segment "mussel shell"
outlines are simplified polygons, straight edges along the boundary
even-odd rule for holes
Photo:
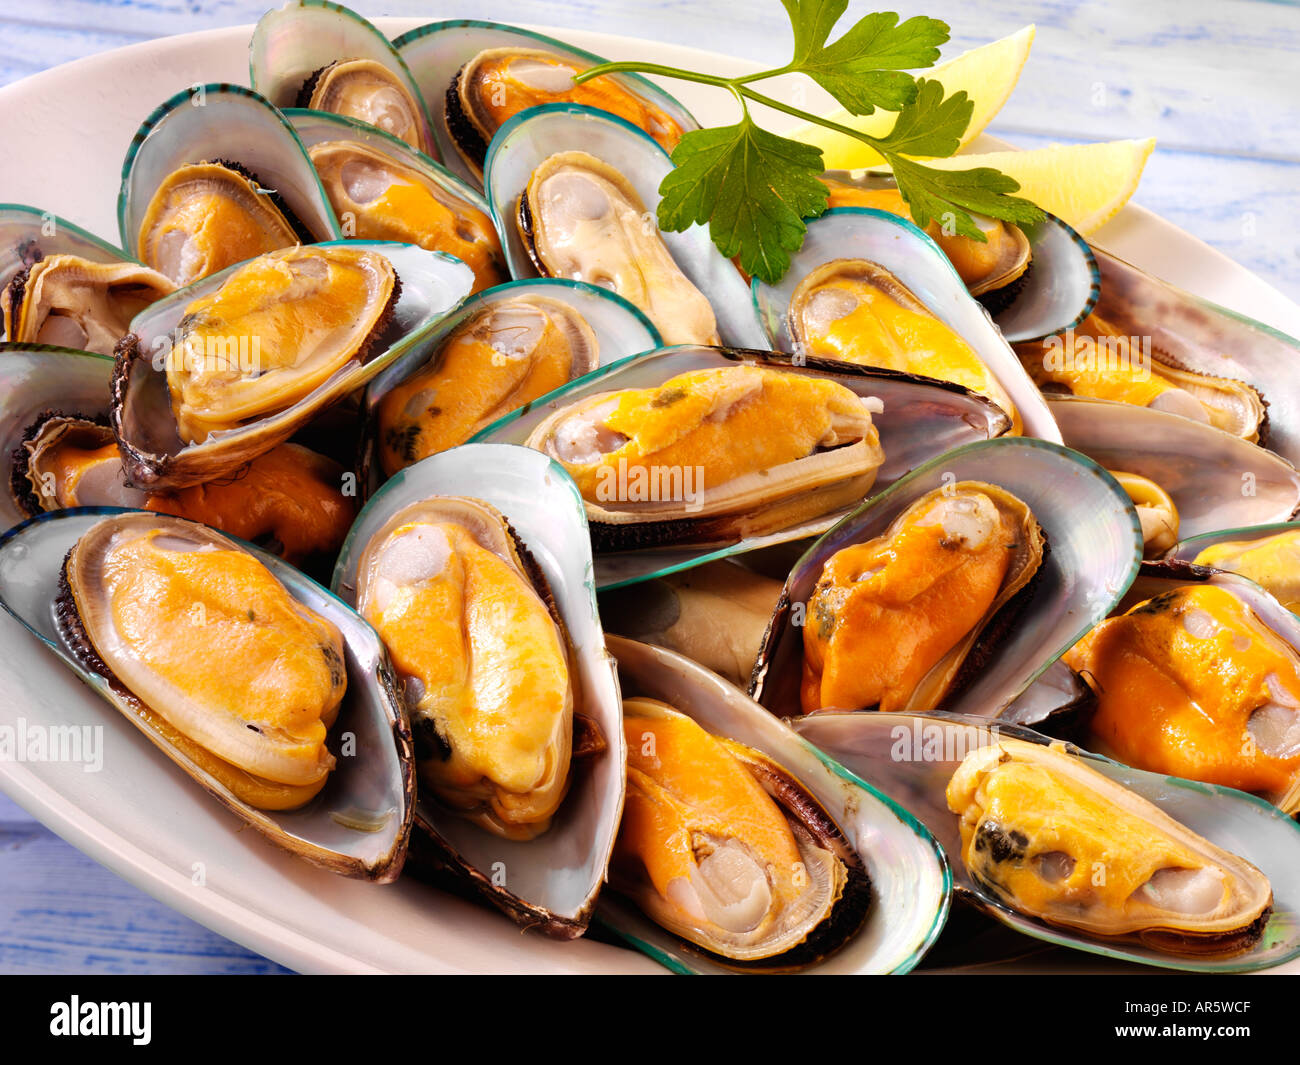
[[[623,803],[626,763],[619,692],[614,667],[606,652],[590,575],[584,515],[575,485],[559,465],[528,449],[470,444],[429,457],[392,476],[364,508],[340,554],[331,587],[347,602],[355,602],[357,571],[366,545],[395,513],[412,503],[442,495],[477,498],[499,509],[546,578],[573,648],[582,711],[596,723],[608,746],[582,765],[548,831],[530,841],[518,842],[498,838],[428,800],[417,801],[416,824],[450,865],[482,896],[525,927],[535,927],[556,938],[574,938],[585,930],[606,874]]]
[[[1105,468],[1144,476],[1168,492],[1178,510],[1180,539],[1227,527],[1286,521],[1300,510],[1300,472],[1278,455],[1211,426],[1159,410],[1124,403],[1070,396],[1050,396],[1047,402],[1068,446],[1085,454]]]
[[[644,696],[666,702],[713,734],[736,740],[760,752],[787,770],[836,822],[867,868],[872,898],[864,925],[829,936],[818,957],[801,963],[817,973],[905,973],[914,967],[933,943],[946,920],[951,877],[947,861],[928,831],[892,800],[797,738],[788,728],[719,677],[689,659],[670,651],[613,636],[607,638],[609,649],[617,660],[622,688],[627,697]],[[611,891],[602,896],[596,918],[636,947],[678,972],[712,973],[736,970],[734,966],[686,943],[648,920],[632,905]],[[778,956],[768,966],[779,970],[783,964]]]
[[[363,407],[365,423],[358,462],[359,480],[367,496],[381,484],[384,470],[375,453],[376,412],[385,395],[434,359],[445,340],[470,318],[502,300],[532,296],[567,304],[589,325],[596,340],[598,365],[605,366],[659,347],[662,341],[656,329],[640,310],[613,292],[572,280],[556,278],[537,278],[510,282],[472,295],[441,320],[434,332],[375,377],[367,387]],[[540,397],[527,407],[531,409],[549,397]],[[580,373],[590,373],[595,367],[585,364]]]
[[[650,136],[620,118],[591,108],[564,104],[548,104],[524,110],[504,124],[490,146],[485,168],[484,186],[513,278],[520,279],[538,276],[515,222],[519,200],[536,168],[550,156],[566,150],[582,150],[618,171],[630,184],[652,216],[660,200],[659,184],[674,167],[670,157]],[[712,305],[721,341],[726,345],[760,348],[767,346],[766,338],[754,316],[746,285],[735,265],[716,249],[705,226],[693,226],[684,232],[660,232],[664,245],[679,268]]]
[[[3,474],[3,485],[0,489],[0,522],[7,528],[30,516],[19,506],[12,490],[16,452],[31,427],[44,413],[56,411],[68,415],[81,415],[92,419],[107,418],[113,363],[110,357],[69,349],[32,345],[0,344],[0,470]]]
[[[994,718],[1014,702],[1021,693],[1113,607],[1137,574],[1143,547],[1139,521],[1129,499],[1112,477],[1085,457],[1054,443],[1026,438],[1005,437],[952,450],[925,464],[852,512],[815,542],[794,567],[767,631],[750,686],[750,695],[771,711],[784,716],[801,713],[799,686],[803,654],[803,635],[792,606],[807,603],[827,559],[842,548],[879,537],[908,506],[927,493],[968,479],[1000,486],[1027,504],[1047,540],[1047,552],[1013,628],[998,635],[996,643],[971,649],[983,663],[977,672],[963,671],[962,686],[944,702],[943,710]]]
[[[801,363],[779,352],[687,346],[675,346],[648,352],[606,367],[533,403],[528,409],[506,417],[479,433],[475,441],[523,444],[542,421],[556,411],[595,393],[656,386],[679,374],[696,369],[742,365],[765,366],[797,374],[833,380],[864,397],[879,397],[885,409],[871,416],[885,454],[871,491],[879,491],[931,457],[967,442],[999,436],[1009,430],[1009,420],[995,405],[956,385],[894,372],[811,358]],[[745,539],[720,549],[666,548],[599,555],[596,561],[596,585],[602,590],[651,578],[669,572],[762,547],[821,534],[833,524],[838,515],[828,515],[785,531]]]
[[[1300,356],[1300,341],[1264,324],[1163,282],[1100,248],[1094,247],[1102,277],[1102,295],[1095,311],[1123,335],[1150,336],[1153,360],[1204,375],[1243,383],[1255,389],[1267,405],[1262,442],[1294,465],[1300,463],[1300,378],[1289,370]]]
[[[1093,251],[1084,238],[1060,218],[1045,212],[1039,223],[1019,227],[1027,238],[1031,257],[1028,270],[1004,287],[982,286],[971,289],[985,303],[1002,333],[1010,344],[1040,339],[1079,325],[1093,309],[1100,297],[1100,272]],[[828,171],[826,177],[842,184],[869,188],[897,188],[892,175],[867,172]]]
[[[511,47],[545,51],[571,59],[585,67],[607,62],[604,58],[533,31],[500,23],[476,20],[447,20],[420,26],[397,37],[393,44],[407,64],[432,107],[433,131],[445,164],[467,181],[478,183],[481,176],[463,159],[449,128],[444,100],[454,78],[463,65],[479,53],[490,48]],[[683,130],[699,129],[699,124],[679,102],[658,86],[637,74],[622,74],[617,77],[634,91],[671,115]]]
[[[377,251],[390,260],[403,284],[387,322],[369,344],[364,364],[354,357],[325,383],[284,411],[212,437],[199,444],[185,444],[179,436],[167,391],[164,357],[188,304],[215,291],[238,265],[175,292],[136,316],[128,342],[120,346],[113,388],[113,423],[131,482],[140,487],[181,487],[224,476],[285,440],[323,410],[361,388],[378,373],[422,341],[472,288],[472,272],[459,260],[410,245],[385,242],[339,241],[337,247]],[[332,241],[315,247],[336,246]]]
[[[110,264],[138,264],[127,253],[72,223],[54,214],[29,205],[4,203],[0,207],[0,292],[7,287],[15,274],[43,258],[58,254],[72,254],[92,262]]]
[[[814,270],[836,260],[866,260],[877,264],[896,277],[935,316],[966,341],[1016,406],[1026,434],[1059,443],[1061,436],[1039,391],[984,308],[969,293],[951,263],[932,239],[909,221],[884,211],[860,208],[836,208],[809,222],[802,248],[792,257],[790,268],[780,282],[770,286],[756,278],[752,280],[752,304],[774,349],[796,351],[787,316],[793,293],[804,278]]]
[[[18,525],[0,537],[0,603],[102,697],[113,705],[191,778],[274,843],[316,865],[344,875],[383,882],[394,880],[401,871],[414,809],[414,768],[412,739],[405,711],[393,688],[390,663],[372,629],[350,609],[314,581],[276,557],[200,525],[170,516],[115,508],[75,508],[42,515]],[[330,736],[333,747],[345,731],[355,735],[357,755],[341,757],[320,795],[295,811],[264,811],[249,806],[166,741],[138,711],[139,702],[114,680],[97,672],[71,648],[59,631],[53,609],[67,552],[89,529],[106,519],[142,523],[152,527],[173,525],[201,538],[249,551],[301,602],[333,623],[343,633],[349,688]]]
[[[429,124],[427,105],[419,86],[399,53],[384,34],[359,14],[339,4],[322,0],[296,0],[261,16],[255,28],[249,48],[250,85],[281,109],[294,105],[306,81],[319,70],[339,60],[364,59],[379,63],[405,88],[417,105],[422,151],[436,159],[440,154]]]
[[[336,240],[342,237],[333,212],[308,157],[288,120],[261,95],[243,86],[215,82],[179,92],[155,109],[136,132],[124,162],[117,211],[121,240],[130,254],[138,256],[140,229],[152,197],[167,177],[183,165],[221,159],[236,162],[257,176],[262,185],[280,195],[293,217],[318,241]]]
[[[1229,957],[1172,954],[1135,942],[1099,939],[1011,911],[972,880],[959,857],[952,862],[956,892],[1005,925],[1038,940],[1112,958],[1166,968],[1206,972],[1251,971],[1277,965],[1300,956],[1300,826],[1261,800],[1234,790],[1138,771],[1089,753],[1070,748],[1097,771],[1157,806],[1173,819],[1223,849],[1247,859],[1268,877],[1274,890],[1273,910],[1263,936],[1247,952]],[[939,715],[817,713],[793,721],[794,731],[901,805],[926,825],[949,854],[961,855],[958,817],[949,810],[945,796],[948,782],[966,753],[1003,737],[1047,745],[1051,740],[1026,728],[959,715]]]

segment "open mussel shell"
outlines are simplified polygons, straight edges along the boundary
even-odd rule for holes
[[[813,271],[837,260],[866,260],[882,267],[900,281],[932,314],[965,340],[1016,406],[1026,434],[1059,443],[1061,438],[1041,394],[985,310],[970,294],[949,260],[929,237],[910,222],[889,212],[862,208],[836,208],[809,222],[802,248],[792,256],[790,267],[780,282],[771,286],[755,278],[752,283],[752,306],[765,327],[771,346],[787,352],[796,350],[787,315],[797,286]]]
[[[1039,940],[1116,959],[1169,968],[1208,972],[1250,971],[1280,964],[1300,955],[1300,828],[1270,805],[1239,791],[1139,771],[1073,748],[1068,749],[1096,771],[1159,808],[1164,813],[1214,845],[1249,862],[1266,875],[1273,888],[1273,908],[1261,938],[1248,951],[1230,956],[1176,954],[1133,941],[1094,937],[1013,911],[972,879],[963,862],[958,816],[950,811],[946,798],[947,785],[965,756],[1003,738],[1043,745],[1053,742],[1029,729],[962,716],[941,715],[816,713],[792,722],[794,731],[906,809],[927,826],[951,858],[956,896],[971,902],[1007,926]]]
[[[537,168],[554,154],[572,150],[586,153],[619,173],[632,186],[647,211],[646,224],[652,226],[660,196],[659,184],[674,167],[669,155],[648,135],[620,118],[591,108],[564,104],[549,104],[525,110],[507,122],[490,144],[485,170],[485,196],[491,206],[512,275],[517,279],[537,276],[538,272],[522,240],[515,220],[520,198]],[[737,268],[712,244],[707,227],[694,226],[683,232],[658,232],[676,266],[710,303],[722,342],[731,347],[767,348],[767,340],[753,313],[746,285]]]
[[[1175,545],[1164,557],[1237,573],[1258,583],[1292,612],[1300,612],[1300,522],[1293,521],[1230,529],[1221,529],[1186,538]]]
[[[0,202],[0,291],[7,287],[14,275],[44,258],[60,254],[75,255],[91,262],[116,265],[137,263],[128,254],[75,224],[34,206]]]
[[[1097,643],[1086,641],[1066,658],[1097,693],[1099,715],[1109,713],[1109,719],[1088,717],[1088,730],[1078,741],[1104,754],[1145,768],[1235,784],[1270,802],[1292,816],[1300,815],[1300,765],[1295,737],[1300,716],[1293,677],[1300,658],[1300,618],[1272,592],[1242,574],[1172,558],[1145,562],[1107,625],[1129,625]],[[1153,696],[1142,673],[1133,671],[1119,684],[1113,671],[1144,660],[1157,672],[1158,683],[1174,685],[1168,696]]]
[[[584,68],[606,62],[603,58],[539,33],[495,22],[471,20],[450,20],[427,24],[407,32],[394,40],[394,46],[408,65],[431,107],[434,135],[445,163],[468,181],[477,183],[481,177],[463,157],[449,128],[445,101],[456,75],[465,64],[486,49],[514,48],[551,53]],[[621,74],[616,76],[621,83],[671,116],[684,131],[698,128],[698,123],[676,99],[648,80],[636,74]]]
[[[407,118],[414,117],[420,149],[437,159],[439,152],[430,128],[425,100],[408,67],[389,40],[361,15],[341,5],[323,0],[290,0],[283,7],[267,12],[257,23],[249,47],[249,69],[251,85],[279,108],[308,106],[299,100],[305,83],[317,72],[340,60],[363,60],[380,65],[415,105],[416,115],[410,116],[403,107],[398,112]]]
[[[1288,520],[1300,507],[1300,472],[1278,455],[1217,428],[1175,414],[1131,404],[1072,396],[1049,396],[1048,405],[1068,446],[1085,454],[1108,470],[1137,474],[1153,481],[1169,494],[1177,509],[1180,539],[1231,526],[1257,525]]]
[[[335,208],[341,226],[349,237],[405,240],[461,258],[475,271],[477,288],[486,288],[505,279],[505,266],[488,205],[477,190],[430,157],[376,127],[342,115],[292,107],[284,112],[316,165],[322,185]],[[448,212],[444,227],[420,223],[421,212],[402,213],[403,228],[365,233],[367,209],[387,190],[379,182],[391,174],[400,182],[416,182],[435,192],[434,199]],[[380,211],[381,226],[388,221]],[[313,148],[328,144],[314,155]]]
[[[353,357],[315,390],[280,412],[212,436],[201,443],[185,444],[179,435],[168,392],[165,360],[187,308],[193,301],[215,292],[240,265],[207,277],[152,305],[132,322],[134,353],[120,352],[114,380],[113,423],[132,484],[143,488],[183,487],[224,476],[293,435],[324,409],[364,387],[375,375],[422,342],[446,313],[456,306],[470,290],[473,279],[469,268],[457,259],[410,245],[388,242],[346,241],[310,246],[368,250],[388,258],[401,282],[401,291],[379,336],[370,344],[365,362]]]
[[[830,760],[717,675],[685,657],[665,649],[611,636],[607,646],[617,660],[623,695],[628,698],[645,697],[665,702],[715,735],[738,741],[772,759],[797,779],[834,820],[867,867],[872,901],[864,923],[834,952],[810,964],[808,971],[819,973],[905,973],[914,967],[936,939],[947,917],[950,877],[947,861],[929,832],[901,807]],[[637,948],[679,973],[719,973],[740,969],[681,940],[647,918],[630,902],[608,889],[601,899],[596,918]],[[770,962],[780,970],[780,956]]]
[[[603,368],[485,429],[476,439],[481,442],[522,444],[552,413],[604,392],[655,387],[682,373],[701,369],[748,365],[835,381],[864,398],[875,397],[884,407],[871,415],[884,452],[884,462],[876,471],[873,493],[936,455],[972,441],[992,438],[1008,432],[1009,420],[995,405],[959,386],[903,374],[810,358],[799,364],[792,357],[772,352],[677,345],[646,353]],[[719,548],[668,547],[597,555],[595,567],[596,586],[601,590],[632,583],[762,547],[819,535],[836,522],[836,513],[767,535],[747,537]]]
[[[1255,389],[1266,404],[1264,424],[1259,428],[1260,442],[1293,464],[1300,464],[1300,378],[1289,370],[1300,356],[1300,341],[1252,319],[1167,284],[1099,248],[1094,248],[1102,275],[1102,295],[1095,311],[1121,335],[1150,339],[1152,361],[1206,377],[1223,379],[1226,386],[1238,381]]]
[[[387,393],[438,358],[444,342],[467,321],[503,301],[534,298],[562,303],[571,308],[589,326],[597,347],[575,365],[575,379],[595,369],[659,347],[662,342],[657,330],[639,309],[612,292],[585,283],[559,278],[537,278],[506,283],[473,295],[443,319],[429,337],[375,377],[367,387],[364,404],[365,423],[359,467],[360,482],[368,495],[383,480],[383,468],[375,453],[376,434],[379,430],[377,410]]]
[[[1023,595],[1023,607],[1011,626],[989,626],[994,641],[971,651],[985,660],[973,676],[964,669],[961,684],[943,699],[942,710],[991,718],[999,715],[1066,650],[1109,613],[1136,575],[1143,551],[1138,518],[1127,496],[1110,475],[1079,453],[1046,441],[1006,437],[947,451],[867,501],[816,541],[794,567],[768,628],[750,688],[751,695],[773,713],[786,716],[801,714],[800,681],[804,655],[802,617],[826,562],[841,549],[882,536],[898,516],[925,495],[968,480],[997,486],[1025,503],[1045,538],[1047,550]]]
[[[128,254],[65,220],[31,206],[0,203],[0,338],[15,343],[53,345],[110,354],[129,320],[139,309],[175,288],[171,280],[135,261]]]
[[[446,861],[491,902],[525,927],[538,927],[561,939],[583,934],[606,874],[623,803],[626,762],[617,674],[607,653],[591,583],[585,514],[575,486],[560,466],[539,453],[521,448],[470,444],[429,457],[391,477],[362,510],[340,554],[331,586],[347,602],[355,602],[358,566],[368,543],[398,511],[414,503],[445,495],[481,499],[501,512],[543,573],[571,643],[584,714],[592,718],[608,743],[605,750],[585,761],[547,832],[520,843],[495,836],[426,797],[417,802],[416,825],[431,837]]]
[[[299,139],[287,119],[260,94],[243,86],[215,83],[184,90],[160,105],[138,128],[124,161],[117,211],[122,246],[132,255],[139,257],[141,228],[154,194],[174,171],[189,164],[226,160],[235,162],[257,176],[263,187],[277,194],[295,218],[315,240],[325,241],[342,237],[329,203]]]
[[[1073,328],[1082,322],[1095,306],[1100,294],[1100,272],[1092,248],[1072,227],[1049,212],[1039,223],[1018,227],[1028,242],[1029,267],[1004,288],[988,283],[972,286],[972,294],[980,296],[987,294],[994,320],[1009,343],[1033,341]],[[897,189],[897,184],[891,175],[862,172],[827,171],[826,177],[839,184],[869,189]]]
[[[57,412],[70,416],[80,415],[90,419],[107,419],[114,361],[110,357],[69,349],[42,346],[0,344],[0,473],[4,476],[0,489],[0,522],[7,528],[29,516],[18,504],[15,495],[17,489],[26,489],[26,485],[16,485],[13,480],[16,455],[30,429],[48,412]]]
[[[414,804],[413,746],[405,713],[396,696],[386,655],[374,631],[355,613],[314,581],[273,555],[192,522],[170,516],[112,508],[77,508],[45,514],[20,524],[0,537],[0,603],[98,694],[115,707],[185,773],[271,841],[314,864],[344,875],[383,882],[397,878],[404,860]],[[338,761],[321,792],[303,807],[285,812],[252,808],[173,745],[138,709],[139,703],[114,682],[87,667],[66,644],[57,627],[54,606],[67,553],[82,536],[105,519],[177,530],[180,535],[249,551],[301,603],[333,624],[343,635],[348,685],[329,743]],[[344,733],[351,733],[355,755],[339,748]]]

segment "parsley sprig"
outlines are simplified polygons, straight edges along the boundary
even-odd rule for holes
[[[709,225],[713,241],[725,257],[738,257],[746,272],[772,284],[780,279],[807,232],[805,221],[826,211],[828,190],[818,179],[823,170],[821,149],[764,130],[752,119],[750,104],[763,105],[860,140],[876,150],[889,166],[916,223],[923,228],[935,219],[978,242],[986,240],[970,212],[1024,225],[1040,220],[1043,212],[1029,201],[1012,195],[1020,186],[1010,177],[990,167],[953,171],[924,166],[916,157],[948,157],[956,151],[973,115],[973,103],[962,90],[946,98],[941,84],[906,72],[933,66],[950,31],[944,22],[920,16],[902,22],[891,11],[866,15],[833,42],[829,38],[849,0],[781,0],[790,18],[794,39],[792,57],[788,64],[734,79],[664,65],[634,61],[605,63],[580,73],[574,80],[578,84],[607,73],[638,72],[710,85],[730,92],[742,110],[737,124],[686,132],[671,155],[676,168],[661,182],[658,221],[663,230],[682,231],[697,223]],[[878,108],[898,115],[891,132],[878,138],[776,100],[754,89],[755,82],[797,72],[814,80],[853,115],[869,115]]]

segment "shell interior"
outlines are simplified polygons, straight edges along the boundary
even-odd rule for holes
[[[1138,942],[1095,938],[1078,931],[1056,927],[1006,908],[971,879],[962,860],[957,816],[950,811],[944,794],[950,779],[965,756],[1003,738],[1045,745],[1052,742],[1029,729],[962,716],[820,713],[795,720],[794,731],[918,816],[953,859],[955,888],[1003,924],[1039,940],[1112,958],[1168,968],[1207,972],[1251,971],[1280,964],[1300,955],[1300,923],[1295,919],[1300,902],[1300,827],[1270,806],[1241,792],[1138,771],[1084,752],[1076,752],[1092,769],[1158,807],[1164,813],[1214,845],[1247,860],[1267,876],[1274,890],[1273,913],[1261,939],[1247,952],[1227,957],[1174,954]]]
[[[576,149],[591,155],[625,177],[649,212],[654,212],[659,202],[659,184],[672,167],[671,159],[650,137],[621,119],[603,112],[573,105],[549,104],[523,111],[506,123],[493,140],[485,167],[485,192],[500,234],[512,275],[519,279],[538,275],[514,223],[519,199],[534,172],[544,161],[559,152]],[[754,315],[744,281],[735,266],[715,249],[705,227],[694,227],[682,233],[661,232],[663,242],[675,263],[711,304],[724,345],[765,348],[767,341]]]
[[[947,862],[929,834],[905,810],[797,739],[785,726],[710,671],[674,652],[616,637],[608,637],[609,648],[618,661],[624,695],[662,700],[697,721],[706,731],[743,743],[783,766],[812,794],[843,831],[867,867],[873,902],[864,925],[841,948],[813,963],[810,971],[820,973],[903,973],[914,967],[937,936],[946,918],[950,877]],[[597,917],[630,943],[678,971],[710,973],[735,971],[660,928],[614,892],[602,896]]]
[[[1074,397],[1049,397],[1049,406],[1068,446],[1083,453],[1106,468],[1147,477],[1169,493],[1177,509],[1181,539],[1227,527],[1273,523],[1290,519],[1300,507],[1300,472],[1278,455],[1213,427],[1174,414],[1130,404]]]
[[[401,869],[414,806],[414,768],[409,728],[392,688],[387,659],[373,631],[347,607],[293,567],[256,548],[247,547],[298,600],[333,623],[343,633],[349,689],[331,735],[353,732],[361,757],[343,757],[318,797],[299,810],[272,812],[249,807],[165,740],[136,709],[137,701],[77,659],[61,636],[52,610],[65,557],[74,543],[105,518],[150,525],[172,523],[184,532],[227,544],[235,543],[217,532],[181,519],[113,508],[83,508],[42,515],[11,530],[0,540],[0,603],[177,765],[229,809],[278,845],[317,865],[351,876],[384,881],[395,879]]]
[[[974,678],[945,707],[945,711],[995,718],[1061,655],[1109,611],[1135,578],[1142,555],[1141,529],[1131,502],[1111,477],[1088,460],[1060,446],[1037,440],[1008,437],[964,446],[923,465],[847,516],[814,543],[793,569],[768,628],[750,688],[751,695],[770,710],[783,716],[800,713],[799,680],[802,666],[803,632],[792,604],[806,604],[827,559],[846,546],[877,538],[913,501],[948,484],[970,479],[1000,486],[1026,504],[1042,529],[1048,548],[1028,600],[1013,629],[1003,634]]]
[[[617,679],[605,648],[590,577],[584,516],[576,489],[562,469],[539,454],[525,449],[471,444],[427,458],[392,477],[364,508],[340,554],[331,587],[348,602],[355,601],[358,567],[366,544],[393,515],[410,504],[442,495],[479,498],[503,513],[544,574],[569,635],[577,665],[574,677],[585,713],[593,719],[609,745],[575,779],[549,830],[529,842],[516,842],[496,837],[431,803],[419,802],[415,820],[453,864],[463,869],[478,890],[521,923],[539,925],[556,936],[571,937],[585,928],[605,876],[623,802],[625,759]]]
[[[803,366],[794,366],[789,357],[774,353],[685,346],[649,352],[607,367],[534,403],[529,409],[507,417],[479,434],[477,441],[523,444],[542,422],[558,410],[594,394],[628,388],[649,388],[688,370],[742,364],[764,365],[837,381],[862,396],[880,398],[884,408],[871,415],[884,451],[884,461],[877,471],[873,491],[880,490],[933,456],[961,444],[1004,434],[1010,426],[1002,412],[987,401],[956,386],[903,375],[811,359]],[[596,585],[602,589],[643,580],[717,558],[820,534],[833,524],[837,516],[829,515],[780,532],[746,539],[720,549],[671,548],[600,555],[596,562]]]

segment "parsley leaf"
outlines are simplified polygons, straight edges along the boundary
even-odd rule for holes
[[[938,170],[904,158],[891,156],[889,160],[900,191],[907,203],[917,225],[923,228],[936,219],[959,234],[982,242],[987,239],[967,211],[1022,224],[1031,224],[1042,219],[1044,212],[1030,201],[1010,195],[1020,188],[1014,179],[994,169],[985,167],[962,170]]]
[[[709,224],[712,240],[725,257],[739,256],[743,270],[771,284],[779,280],[789,266],[789,253],[800,248],[806,231],[804,219],[824,212],[829,191],[817,178],[822,169],[820,149],[775,135],[757,126],[747,112],[737,125],[694,130],[685,135],[671,154],[676,167],[660,183],[659,225],[665,230],[681,231],[694,223]]]
[[[932,66],[939,56],[939,46],[948,40],[948,26],[940,21],[918,16],[899,24],[897,13],[885,12],[865,16],[840,38],[829,45],[796,58],[798,68],[830,93],[850,112],[857,115],[872,114],[877,107],[890,111],[899,111],[917,95],[917,83],[905,70]],[[847,0],[805,0],[805,6],[833,6],[842,11]]]
[[[930,157],[948,157],[955,153],[973,114],[973,103],[963,90],[945,98],[942,84],[932,79],[918,79],[916,97],[901,110],[890,133],[878,141],[878,149],[883,153]]]

